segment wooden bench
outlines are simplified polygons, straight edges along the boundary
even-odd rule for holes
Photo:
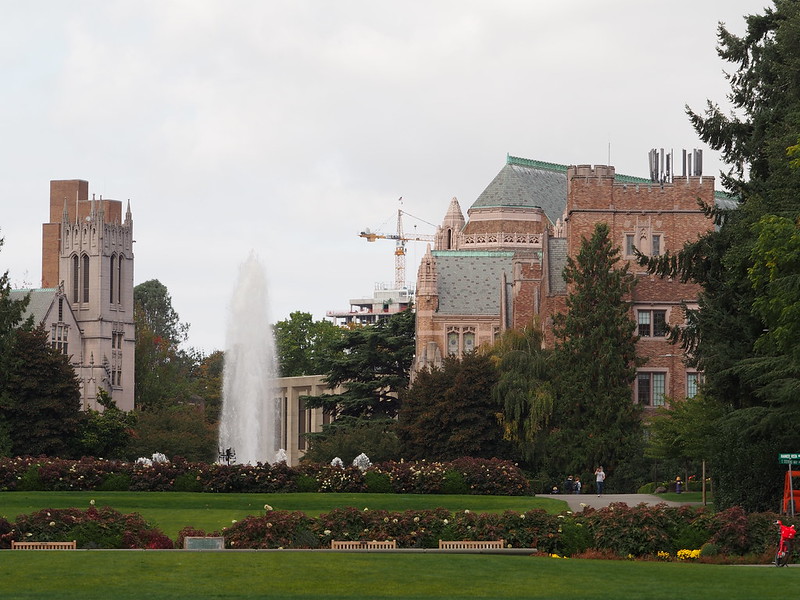
[[[395,540],[385,541],[343,541],[331,540],[331,549],[336,550],[372,550],[395,549],[397,548]]]
[[[505,541],[501,539],[499,540],[460,541],[453,541],[439,540],[439,549],[446,550],[470,550],[493,549],[501,549],[505,547]]]
[[[75,540],[71,541],[61,542],[22,542],[12,541],[11,550],[75,550],[77,546]]]

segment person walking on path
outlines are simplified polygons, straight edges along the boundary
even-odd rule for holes
[[[603,493],[604,483],[606,475],[601,464],[595,471],[597,494],[599,498]]]

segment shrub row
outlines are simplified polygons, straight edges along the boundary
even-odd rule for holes
[[[98,509],[91,505],[87,511],[75,508],[63,509],[46,509],[27,515],[18,515],[15,523],[11,523],[0,517],[0,548],[11,548],[11,541],[76,541],[78,548],[124,549],[173,549],[173,541],[157,528],[150,525],[139,514],[124,514],[107,507]]]
[[[714,514],[702,508],[613,504],[603,509],[553,515],[537,509],[525,512],[506,511],[501,514],[464,511],[453,513],[446,509],[391,511],[349,507],[310,517],[301,512],[274,510],[266,506],[263,514],[249,516],[220,531],[210,532],[188,527],[181,531],[174,545],[180,549],[186,536],[224,535],[226,547],[235,549],[328,548],[332,540],[395,540],[400,548],[435,548],[440,540],[505,540],[510,547],[535,548],[540,552],[571,556],[655,558],[688,557],[692,559],[748,556],[750,560],[766,560],[777,544],[777,533],[773,524],[778,515],[771,513],[746,514],[738,507]],[[173,541],[136,514],[123,515],[111,508],[47,509],[28,515],[20,515],[14,524],[0,518],[0,548],[9,548],[12,540],[53,541],[77,540],[79,548],[173,548]],[[800,520],[783,517],[784,521],[800,526]]]
[[[340,508],[312,519],[299,512],[265,510],[263,515],[251,516],[212,534],[224,536],[228,548],[327,548],[332,540],[395,540],[400,548],[431,548],[438,546],[438,540],[505,540],[510,547],[535,548],[540,552],[571,556],[590,556],[652,558],[681,557],[680,551],[701,551],[683,554],[694,559],[699,555],[713,561],[746,556],[751,560],[764,560],[774,552],[778,537],[774,522],[779,516],[773,513],[746,514],[738,507],[715,513],[703,508],[638,505],[633,507],[618,503],[599,510],[587,508],[582,512],[552,515],[538,509],[525,512],[506,511],[502,514],[462,512],[452,513],[445,509],[392,511],[351,508]],[[187,535],[206,535],[205,532],[187,528],[182,532],[177,544]],[[800,520],[784,517],[782,521],[800,526]]]
[[[16,457],[0,459],[0,491],[85,491],[167,491],[275,493],[282,492],[318,492],[437,493],[499,495],[523,495],[531,493],[528,482],[519,468],[511,462],[495,459],[480,459],[464,458],[445,463],[420,461],[416,462],[390,462],[373,465],[364,472],[355,467],[339,467],[323,464],[302,464],[298,467],[289,467],[285,462],[274,464],[238,465],[192,463],[176,457],[173,461],[144,464],[88,458],[76,461],[53,458]]]

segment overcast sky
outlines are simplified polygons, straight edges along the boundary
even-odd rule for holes
[[[376,282],[391,282],[394,276],[394,242],[369,243],[357,235],[364,228],[393,232],[399,196],[405,211],[431,223],[440,223],[454,195],[465,211],[505,164],[507,154],[563,164],[606,164],[610,161],[619,173],[647,177],[649,148],[704,149],[705,173],[716,176],[723,165],[697,138],[683,110],[686,104],[701,112],[708,98],[724,105],[729,88],[722,71],[731,69],[716,54],[718,21],[742,34],[745,15],[763,13],[767,0],[569,0],[417,1],[341,0],[29,1],[0,0],[0,195],[2,199],[0,271],[8,270],[15,287],[38,287],[41,282],[41,224],[47,220],[50,179],[88,179],[90,194],[131,202],[135,226],[135,284],[156,278],[167,286],[180,319],[191,324],[188,344],[206,352],[224,348],[226,318],[239,266],[253,250],[266,266],[273,322],[298,309],[322,319],[327,310],[348,308],[350,298],[370,296]],[[425,245],[409,244],[407,275],[412,283]],[[407,217],[404,228],[432,234],[433,228]]]

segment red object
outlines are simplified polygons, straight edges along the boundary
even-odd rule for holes
[[[782,505],[782,512],[788,514],[790,511],[790,500],[794,500],[795,511],[800,511],[800,490],[792,487],[790,477],[800,477],[800,471],[787,471],[785,478],[784,495]]]

